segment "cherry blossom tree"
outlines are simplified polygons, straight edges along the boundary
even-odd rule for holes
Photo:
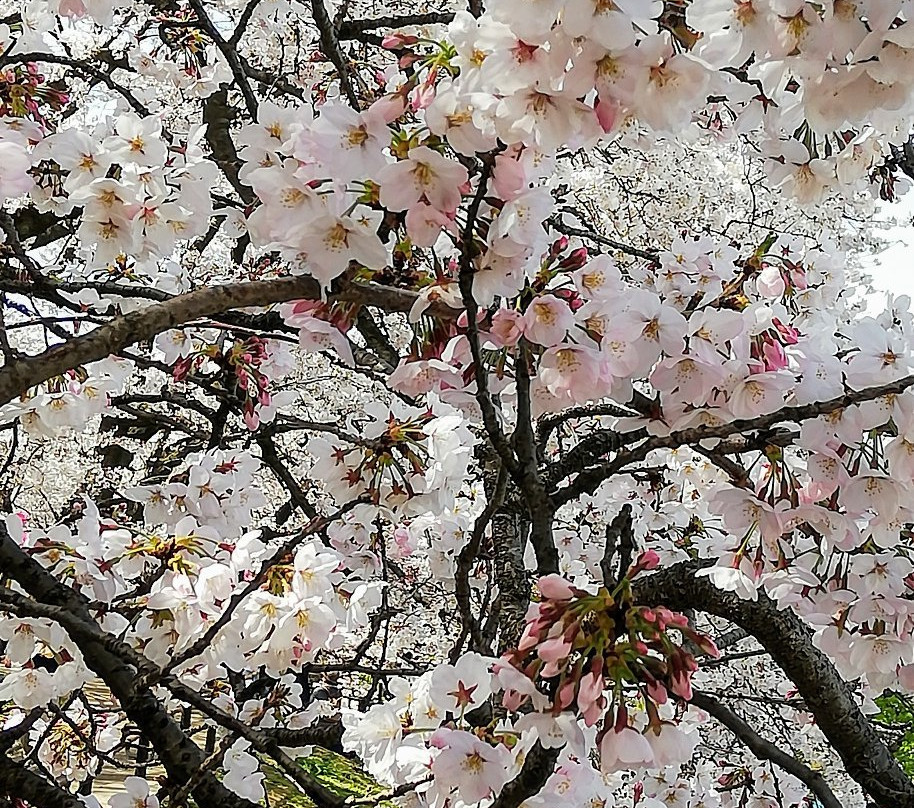
[[[6,4],[0,28],[0,437],[4,459],[0,468],[0,804],[49,808],[243,808],[269,804],[630,808],[914,808],[914,783],[897,751],[914,691],[914,318],[904,297],[875,312],[857,260],[878,242],[873,203],[904,193],[914,172],[914,23],[903,0],[820,3],[754,0],[471,0],[467,6],[276,0],[33,0]],[[359,775],[359,790],[341,791],[314,763],[329,756]]]

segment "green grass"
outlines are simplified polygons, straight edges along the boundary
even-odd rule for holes
[[[365,773],[351,760],[341,755],[315,746],[311,756],[298,758],[296,762],[304,768],[323,785],[334,793],[342,797],[352,796],[362,798],[383,793],[386,789]],[[313,808],[314,803],[300,792],[295,784],[286,778],[277,767],[264,764],[262,768],[266,776],[264,783],[267,792],[269,808]]]

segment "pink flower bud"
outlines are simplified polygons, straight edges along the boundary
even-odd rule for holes
[[[527,625],[518,643],[517,650],[520,652],[525,652],[533,649],[539,643],[541,624],[534,622]]]
[[[588,259],[588,253],[586,247],[580,247],[571,252],[571,254],[562,260],[559,264],[559,268],[566,270],[575,270],[579,269],[585,265]]]
[[[419,40],[416,36],[399,33],[392,33],[386,35],[382,40],[382,47],[386,49],[395,49],[415,45]]]
[[[537,654],[539,658],[546,662],[557,663],[567,658],[571,651],[572,643],[563,636],[549,639],[541,643],[537,648]]]
[[[191,364],[191,360],[188,358],[184,358],[179,360],[175,365],[172,372],[173,379],[176,381],[181,381],[185,379],[190,372]]]
[[[468,319],[467,312],[463,310],[457,319],[457,326],[464,329],[468,326]],[[482,310],[478,310],[476,316],[477,324],[481,323],[486,318],[486,312]]]
[[[424,83],[414,89],[410,95],[410,105],[413,110],[417,111],[426,109],[430,106],[434,99],[436,94],[436,88],[434,84]]]
[[[789,345],[797,344],[800,334],[796,328],[783,324],[778,318],[773,318],[772,322],[781,337],[784,344]]]
[[[688,671],[677,670],[672,674],[670,682],[671,689],[674,694],[687,701],[692,698],[691,675]]]
[[[575,595],[575,590],[571,583],[558,574],[550,574],[539,579],[537,586],[542,596],[554,600],[571,600]]]
[[[898,670],[898,679],[899,683],[904,689],[909,691],[914,690],[914,664],[901,666]]]
[[[766,370],[771,371],[780,370],[786,368],[788,364],[788,359],[780,343],[766,340],[763,344],[762,351]]]
[[[614,130],[619,122],[621,109],[620,105],[614,99],[603,99],[598,96],[594,109],[599,124],[606,134]]]
[[[660,564],[660,556],[653,550],[645,550],[639,557],[633,567],[629,570],[628,577],[633,578],[642,571],[651,570],[655,569]]]
[[[668,700],[668,694],[665,686],[660,682],[656,680],[646,682],[646,687],[647,695],[657,704],[665,704]]]
[[[376,114],[386,123],[391,123],[401,117],[405,111],[406,107],[406,102],[404,96],[400,94],[389,94],[383,96],[373,103],[367,112]]]
[[[550,258],[557,258],[567,247],[569,243],[569,240],[567,236],[561,236],[550,246],[549,255]]]
[[[504,691],[502,698],[502,703],[506,710],[510,712],[517,712],[526,700],[527,696],[516,690],[508,689]]]
[[[592,727],[599,717],[603,696],[603,677],[597,672],[586,673],[581,679],[577,697],[577,705],[580,711],[585,717],[585,724]]]
[[[572,702],[574,698],[575,685],[575,681],[567,681],[562,685],[557,694],[557,705],[562,709],[567,708]]]

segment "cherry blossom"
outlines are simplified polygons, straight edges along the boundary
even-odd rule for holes
[[[341,799],[414,805],[831,806],[894,808],[914,792],[875,715],[912,688],[912,333],[908,299],[877,302],[857,268],[881,243],[873,212],[909,189],[914,43],[906,5],[698,0],[683,8],[650,0],[495,0],[458,9],[264,2],[144,7],[71,0],[28,4],[0,27],[4,56],[0,176],[3,241],[0,435],[4,500],[0,600],[0,714],[11,752],[0,770],[0,797],[36,804],[94,803],[99,774],[142,747],[136,771],[163,771],[163,786],[126,774],[111,808],[183,800],[232,806],[277,802],[275,776],[319,806],[334,802],[314,761],[341,749],[365,791]],[[105,699],[83,698],[97,674]]]

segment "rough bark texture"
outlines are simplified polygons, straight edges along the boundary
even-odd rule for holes
[[[780,608],[761,592],[757,602],[743,600],[734,594],[717,589],[708,578],[695,576],[704,564],[697,562],[685,562],[637,580],[634,589],[637,601],[649,605],[662,605],[678,610],[694,608],[732,621],[754,636],[795,685],[821,730],[841,758],[849,775],[862,787],[880,808],[914,808],[914,785],[857,705],[850,685],[844,681],[827,657],[813,645],[810,631],[796,615]]]
[[[32,771],[0,754],[0,796],[10,798],[15,806],[22,799],[37,808],[85,808],[84,804],[75,796],[58,787]]]
[[[507,784],[493,804],[491,808],[518,808],[525,800],[539,792],[553,772],[559,749],[544,749],[537,740],[527,756],[520,773],[516,778]]]
[[[500,606],[498,652],[502,653],[516,645],[521,635],[531,590],[524,563],[524,549],[526,542],[527,522],[517,486],[508,481],[504,505],[494,513],[491,523],[491,538],[496,581],[498,586],[498,601]]]

